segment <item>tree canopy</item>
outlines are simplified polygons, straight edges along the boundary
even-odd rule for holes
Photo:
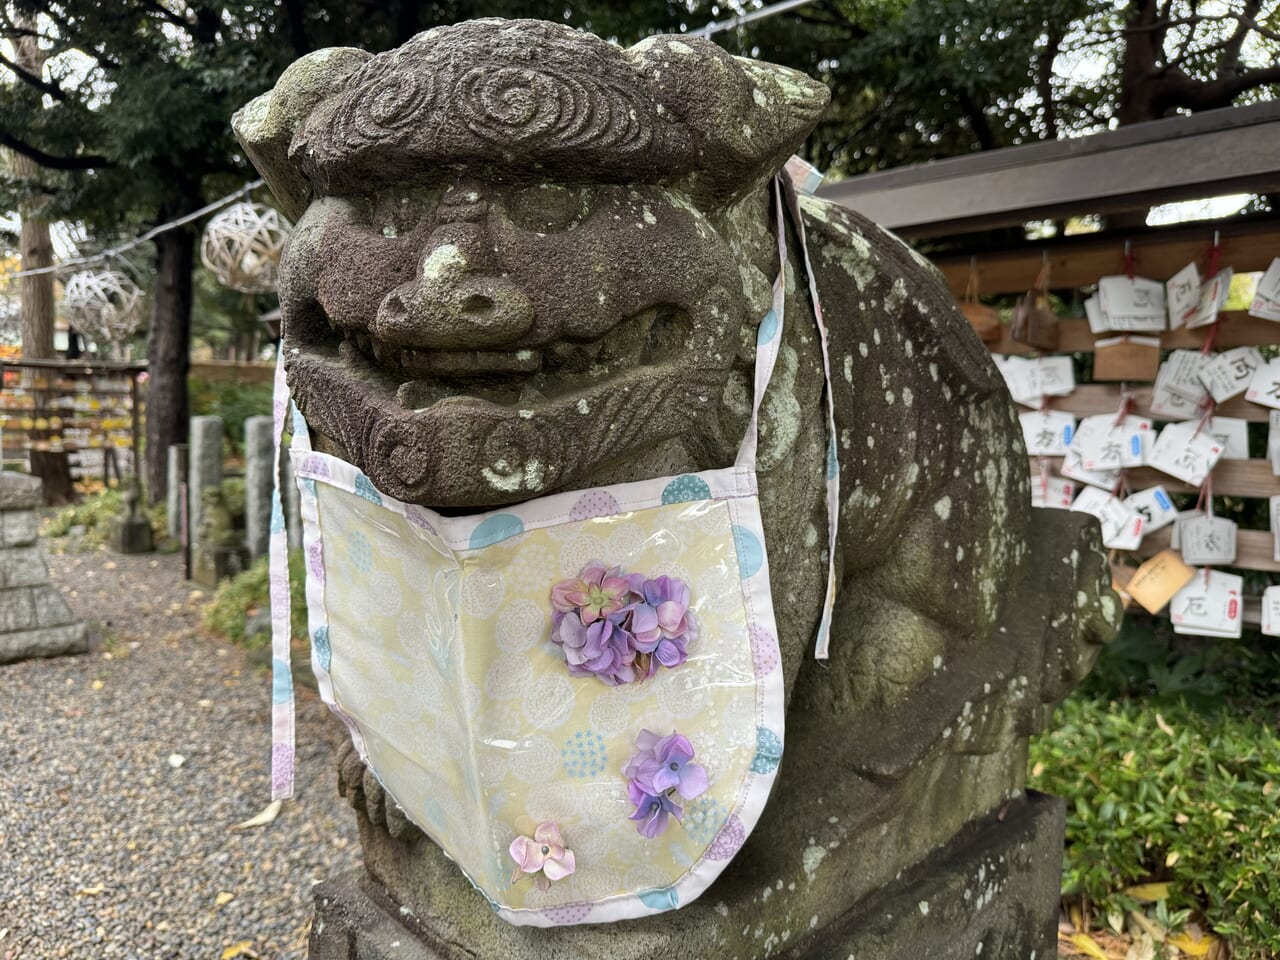
[[[289,62],[314,49],[335,44],[387,50],[428,27],[480,16],[534,17],[567,23],[628,44],[652,33],[690,31],[741,12],[744,7],[705,0],[638,0],[623,4],[599,0],[507,0],[239,0],[6,0],[0,4],[0,35],[12,41],[35,33],[47,58],[38,73],[0,49],[0,146],[37,164],[35,174],[0,178],[0,201],[9,210],[33,195],[45,196],[47,215],[83,221],[106,242],[189,212],[255,176],[231,137],[228,120],[233,110],[269,87]],[[1280,0],[948,0],[819,0],[715,36],[730,51],[791,65],[828,83],[834,101],[807,148],[821,167],[850,174],[1274,96],[1280,81]],[[153,364],[148,443],[156,451],[186,437],[185,377],[193,293],[193,230],[164,233],[156,242],[154,311],[148,352]],[[164,460],[149,465],[152,497],[164,491]]]

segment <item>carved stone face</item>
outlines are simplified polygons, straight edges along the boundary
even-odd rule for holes
[[[655,452],[689,467],[719,465],[738,440],[725,412],[726,395],[742,391],[752,360],[754,328],[768,298],[768,279],[746,259],[729,211],[753,193],[802,139],[826,101],[824,88],[791,71],[733,59],[708,42],[658,37],[625,52],[586,34],[535,21],[477,21],[425,33],[397,51],[371,58],[358,51],[323,51],[291,67],[274,90],[236,115],[236,133],[298,223],[281,266],[281,301],[291,384],[309,422],[392,496],[438,507],[483,507],[598,482],[602,472]]]
[[[604,184],[511,186],[451,173],[410,191],[320,200],[308,209],[282,266],[286,291],[286,343],[306,364],[337,355],[343,363],[327,368],[326,378],[380,388],[379,419],[390,421],[364,456],[394,469],[388,492],[437,505],[454,506],[522,498],[560,487],[610,461],[686,432],[715,431],[727,376],[740,358],[748,312],[736,259],[704,215],[661,187]],[[348,430],[332,430],[349,447]],[[316,422],[328,434],[327,417]]]

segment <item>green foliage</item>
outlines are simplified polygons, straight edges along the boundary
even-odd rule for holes
[[[1075,697],[1065,702],[1058,715],[1059,727],[1033,745],[1034,787],[1068,797],[1067,846],[1063,886],[1066,893],[1083,894],[1105,911],[1131,909],[1135,904],[1122,890],[1132,883],[1167,880],[1170,884],[1169,908],[1202,912],[1216,932],[1234,942],[1239,959],[1273,957],[1280,949],[1280,822],[1276,815],[1276,800],[1280,793],[1280,738],[1270,723],[1225,712],[1205,715],[1182,703],[1159,710],[1135,701],[1112,701]]]
[[[220,585],[203,613],[203,625],[215,634],[231,642],[244,643],[251,648],[262,648],[270,645],[270,630],[258,631],[249,637],[245,637],[245,627],[249,617],[261,611],[270,611],[268,558],[262,556],[245,571]],[[305,594],[305,570],[301,551],[291,551],[289,557],[291,597],[291,633],[295,640],[304,640],[307,636],[307,624]]]
[[[1125,619],[1119,636],[1106,648],[1079,694],[1105,701],[1114,698],[1140,698],[1153,709],[1182,701],[1208,714],[1225,707],[1241,714],[1280,712],[1280,646],[1257,632],[1246,633],[1240,640],[1178,637],[1165,619],[1132,614]]]
[[[232,455],[238,455],[243,449],[245,420],[251,416],[270,414],[272,409],[272,384],[209,383],[191,378],[189,382],[190,403],[192,416],[220,416],[224,425],[224,433]]]
[[[1130,625],[1103,655],[1092,677],[1058,710],[1056,728],[1033,740],[1031,786],[1066,797],[1068,809],[1063,893],[1085,897],[1104,913],[1133,909],[1138,904],[1124,890],[1135,883],[1169,882],[1169,900],[1160,904],[1158,919],[1172,924],[1200,914],[1216,933],[1231,941],[1238,960],[1258,960],[1280,954],[1280,822],[1275,811],[1280,792],[1280,739],[1274,723],[1280,703],[1280,651],[1256,634],[1234,641],[1198,642],[1140,622]]]
[[[78,503],[61,509],[44,523],[41,533],[47,537],[56,538],[68,536],[74,527],[83,527],[86,542],[100,544],[106,542],[110,521],[124,512],[123,498],[118,488],[109,488],[86,497]]]
[[[124,515],[126,509],[122,492],[119,487],[111,487],[85,497],[79,503],[62,508],[45,520],[41,532],[43,536],[56,539],[70,536],[75,528],[84,528],[77,545],[82,549],[97,547],[107,543],[112,520]],[[148,510],[141,502],[138,507],[147,514],[157,541],[165,535],[166,529],[163,507]]]

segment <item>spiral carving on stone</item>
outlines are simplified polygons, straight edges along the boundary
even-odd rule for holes
[[[651,106],[632,92],[600,78],[535,67],[486,64],[457,73],[417,58],[388,59],[375,58],[353,76],[331,119],[329,145],[342,144],[349,148],[392,142],[418,143],[431,149],[456,124],[487,145],[537,145],[540,149],[565,150],[588,148],[621,154],[648,149],[652,141]]]
[[[485,141],[498,144],[541,141],[559,148],[571,148],[589,145],[614,150],[643,149],[650,142],[651,132],[640,122],[640,113],[621,90],[591,77],[560,76],[527,67],[476,67],[464,74],[455,85],[453,104],[470,130]]]
[[[354,145],[375,143],[391,139],[397,131],[414,121],[424,111],[430,109],[435,93],[435,83],[430,71],[412,69],[397,58],[375,57],[353,75],[348,85],[348,92],[339,105],[332,120],[334,135]]]

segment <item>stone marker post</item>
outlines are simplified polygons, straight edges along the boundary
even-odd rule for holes
[[[74,619],[62,596],[49,581],[48,571],[38,543],[36,509],[42,505],[41,483],[39,478],[8,472],[0,472],[0,664],[36,657],[46,657],[87,652],[88,648],[86,625]]]
[[[188,454],[188,526],[194,557],[202,525],[204,494],[206,490],[219,488],[223,478],[223,420],[216,416],[197,416],[190,419]]]
[[[275,477],[274,464],[273,418],[268,415],[250,417],[245,420],[245,509],[246,545],[251,560],[267,554],[270,526],[272,491]]]
[[[173,444],[168,448],[167,457],[166,525],[168,536],[177,542],[182,536],[183,511],[181,499],[183,495],[183,486],[186,481],[186,461],[188,454],[188,444]]]

